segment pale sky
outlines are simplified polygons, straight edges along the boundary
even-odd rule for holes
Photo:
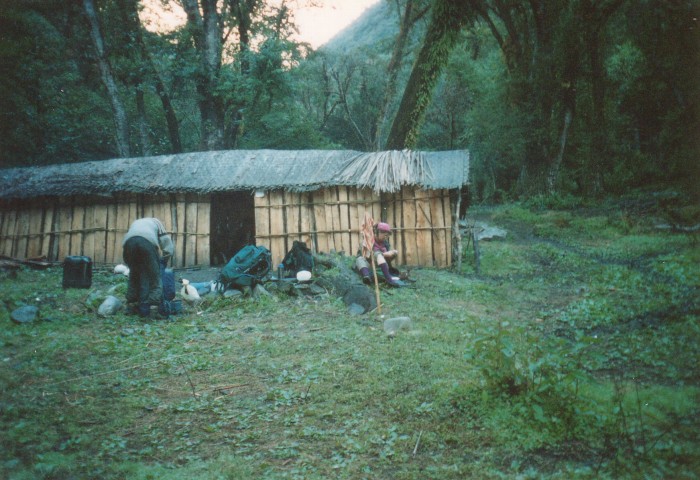
[[[323,4],[323,8],[315,7],[300,8],[295,12],[296,22],[300,31],[300,40],[310,43],[315,49],[332,38],[337,33],[357,19],[367,8],[379,2],[381,0],[320,0],[316,3]]]
[[[316,0],[312,2],[321,6],[317,7],[298,7],[295,12],[296,22],[299,29],[299,40],[307,42],[315,49],[329,40],[337,33],[346,27],[359,17],[368,8],[382,0]],[[159,1],[149,0],[142,0],[145,7],[142,17],[155,23],[150,27],[155,30],[184,23],[185,19],[184,12],[172,2],[173,12],[163,12]],[[290,2],[289,6],[293,6],[296,2]],[[157,28],[156,23],[162,25]],[[297,2],[303,4],[308,2]]]

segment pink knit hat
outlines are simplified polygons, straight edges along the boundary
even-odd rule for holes
[[[391,228],[389,224],[384,222],[380,222],[377,226],[377,231],[380,232],[391,233]]]

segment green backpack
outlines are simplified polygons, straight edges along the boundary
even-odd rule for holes
[[[237,288],[255,285],[262,282],[267,276],[271,269],[271,252],[264,246],[247,245],[237,252],[221,270],[218,279],[219,284],[226,289],[231,288]]]

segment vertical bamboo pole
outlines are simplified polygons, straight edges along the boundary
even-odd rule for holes
[[[312,193],[313,203],[313,207],[315,226],[314,230],[316,237],[316,252],[321,253],[319,252],[329,253],[329,245],[326,220],[325,203],[326,194],[324,190],[318,190]]]
[[[301,236],[302,239],[311,250],[315,252],[312,230],[313,207],[311,203],[312,194],[307,192],[300,194],[300,200],[302,204],[300,208],[300,226],[301,232],[305,232]]]
[[[177,194],[175,202],[176,206],[177,230],[177,234],[175,240],[176,246],[175,262],[172,266],[184,267],[186,258],[186,226],[185,222],[186,216],[186,200],[184,194]]]
[[[73,202],[73,220],[70,227],[71,231],[70,237],[70,243],[71,255],[82,255],[83,251],[83,241],[85,230],[85,206],[80,204],[79,202]]]
[[[407,232],[403,216],[405,209],[403,197],[403,189],[399,191],[391,194],[381,194],[382,209],[386,216],[386,221],[391,225],[394,230],[393,236],[390,240],[393,247],[399,251],[399,262],[404,265],[408,263],[409,255],[414,255],[413,248],[407,244]]]
[[[178,254],[179,241],[178,236],[179,229],[178,226],[178,219],[177,196],[174,194],[169,194],[167,201],[167,210],[166,214],[169,219],[169,223],[170,227],[169,232],[174,245],[173,257],[169,266],[176,267],[179,261]]]
[[[338,187],[338,202],[339,218],[338,227],[340,230],[340,240],[341,250],[347,255],[353,255],[354,253],[351,246],[351,233],[353,226],[350,222],[349,200],[348,187],[342,186]]]
[[[2,220],[0,227],[0,254],[8,256],[11,256],[12,248],[12,236],[14,233],[15,216],[16,207],[13,205],[9,205],[7,209],[0,209],[0,217]]]
[[[197,242],[196,234],[197,230],[197,197],[192,195],[186,195],[185,220],[185,230],[186,234],[185,243],[185,250],[184,254],[185,266],[194,266],[198,263],[196,246]]]
[[[109,248],[108,241],[109,237],[108,222],[108,212],[110,205],[101,200],[100,202],[95,205],[94,229],[96,227],[95,238],[95,251],[100,263],[111,263],[111,259],[108,259],[107,252]]]
[[[129,228],[135,216],[136,206],[136,197],[133,195],[125,195],[120,197],[116,206],[116,217],[114,223],[116,227],[114,242],[114,253],[115,263],[119,263],[123,262],[123,239]]]
[[[41,251],[49,261],[56,261],[55,249],[57,246],[55,231],[56,215],[57,215],[58,207],[56,202],[51,202],[51,204],[47,205],[44,216],[42,229],[43,233]]]
[[[416,229],[416,217],[415,188],[404,186],[401,191],[401,203],[402,233],[405,246],[405,261],[407,265],[413,265],[417,264],[417,250],[418,252]]]
[[[457,273],[461,272],[462,250],[461,235],[459,229],[459,213],[461,200],[461,196],[458,189],[451,192],[452,216],[452,254],[453,260],[456,259],[457,263]]]
[[[285,214],[284,216],[286,225],[285,234],[285,252],[282,256],[284,257],[288,251],[292,248],[293,241],[301,239],[300,230],[300,194],[295,192],[285,192]]]
[[[284,210],[284,190],[276,190],[269,192],[270,202],[270,248],[273,264],[276,265],[280,263],[286,253],[286,249],[284,233],[285,233]]]
[[[142,195],[142,212],[140,217],[156,217],[156,214],[154,210],[156,200],[156,197],[152,195]]]
[[[256,234],[256,245],[263,246],[271,250],[270,223],[270,192],[264,192],[263,196],[255,196],[254,199],[255,218]]]
[[[12,257],[23,259],[27,257],[27,249],[29,234],[30,224],[29,212],[25,209],[21,209],[18,211],[17,224],[17,234],[18,236],[15,242],[15,247],[13,251]]]
[[[83,238],[81,252],[82,255],[90,257],[95,263],[98,262],[97,256],[95,250],[95,232],[93,229],[95,225],[95,204],[91,201],[87,201],[83,208],[84,213],[83,226]]]
[[[445,226],[450,230],[450,234],[445,234],[447,258],[447,266],[451,266],[453,263],[453,238],[454,226],[452,222],[451,195],[451,191],[446,189],[445,190],[442,199],[445,222]]]
[[[105,207],[105,226],[106,230],[105,239],[105,263],[112,264],[118,263],[121,256],[121,252],[117,244],[117,239],[122,237],[117,233],[118,226],[117,222],[118,202],[118,198],[115,197],[112,202],[108,203]]]
[[[432,221],[429,198],[427,192],[422,189],[415,189],[416,221],[416,225],[417,261],[419,265],[424,266],[432,265],[433,261],[432,241],[431,234]]]
[[[72,203],[70,199],[63,197],[59,199],[59,217],[57,226],[57,230],[60,231],[59,238],[58,257],[59,261],[70,254],[70,243],[71,235],[70,235],[72,215]]]
[[[360,212],[358,193],[358,188],[354,187],[347,187],[348,201],[348,226],[350,234],[349,237],[349,250],[348,254],[351,256],[355,256],[361,247],[361,237],[356,234],[361,227]]]
[[[165,195],[161,195],[155,198],[155,202],[153,206],[153,216],[159,219],[163,224],[165,228],[166,232],[172,232],[172,224],[170,212],[170,206],[168,197]]]
[[[442,198],[443,190],[433,190],[430,194],[430,204],[432,223],[433,228],[432,235],[434,262],[436,267],[444,267],[448,265],[447,258],[446,238],[445,223]]]
[[[324,202],[325,227],[327,231],[328,251],[340,251],[339,244],[336,233],[337,229],[336,227],[337,219],[337,196],[336,187],[330,187],[324,188]]]
[[[197,265],[208,265],[211,263],[210,254],[210,227],[211,219],[210,212],[211,200],[206,196],[199,196],[197,204],[197,234],[196,238],[197,250]]]
[[[28,211],[29,217],[29,227],[27,247],[27,258],[33,258],[41,256],[42,252],[42,239],[44,235],[43,229],[43,225],[45,208],[38,203],[34,203]]]

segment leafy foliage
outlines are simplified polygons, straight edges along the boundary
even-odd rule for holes
[[[283,6],[262,0],[247,2],[250,15],[219,5],[215,12],[218,44],[216,58],[205,55],[195,23],[167,31],[149,31],[132,21],[136,2],[107,1],[98,4],[107,55],[118,83],[118,92],[129,119],[132,155],[158,154],[207,148],[344,148],[358,150],[383,149],[392,124],[397,125],[393,146],[410,139],[410,145],[427,150],[468,148],[472,155],[473,196],[479,201],[503,201],[545,194],[562,196],[619,193],[652,183],[683,186],[692,193],[698,177],[698,87],[699,56],[692,53],[699,40],[697,2],[646,0],[639,5],[626,2],[545,2],[535,11],[529,2],[469,2],[410,0],[416,16],[402,48],[396,49],[408,0],[379,3],[356,23],[316,52],[292,40],[293,18]],[[117,156],[113,116],[103,89],[79,2],[6,2],[0,12],[4,94],[0,119],[0,161],[6,166],[96,160]],[[428,28],[430,18],[443,12],[454,25],[443,39],[445,21]],[[409,83],[411,72],[422,72],[426,84],[415,90]]]

